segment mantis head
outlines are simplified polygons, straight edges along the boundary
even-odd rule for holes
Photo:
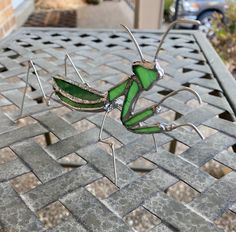
[[[144,80],[145,82],[149,82],[149,84],[146,83],[146,88],[144,89],[149,89],[152,83],[164,77],[164,71],[161,67],[158,62],[158,55],[162,45],[166,37],[171,29],[177,24],[187,24],[200,25],[200,22],[196,20],[179,19],[171,23],[164,34],[160,42],[158,47],[153,61],[146,61],[144,57],[141,49],[137,41],[132,33],[129,28],[123,25],[120,25],[125,28],[129,34],[137,49],[140,56],[141,60],[133,63],[132,67],[135,74],[140,80],[143,84]]]

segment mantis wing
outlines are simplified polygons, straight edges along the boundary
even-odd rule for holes
[[[53,86],[56,94],[64,104],[70,107],[80,111],[88,111],[92,112],[99,111],[97,112],[104,111],[104,106],[107,100],[107,99],[106,95],[90,87],[85,84],[77,83],[73,81],[69,80],[66,80],[59,76],[54,76],[53,78],[54,82],[54,86]]]

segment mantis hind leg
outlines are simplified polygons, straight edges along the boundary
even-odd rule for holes
[[[110,148],[112,153],[113,159],[114,176],[115,181],[115,185],[117,185],[117,174],[116,161],[116,157],[115,152],[114,143],[110,142],[107,141],[102,138],[102,135],[104,128],[105,121],[107,116],[110,111],[106,111],[103,117],[99,134],[99,138],[98,141],[103,143],[109,145]]]
[[[65,76],[66,79],[67,77],[67,60],[69,60],[71,64],[75,71],[82,83],[88,85],[88,83],[84,80],[82,76],[76,67],[70,55],[66,52],[66,54],[64,60]]]
[[[28,68],[26,78],[26,83],[23,95],[20,111],[19,118],[17,119],[20,119],[21,118],[23,114],[25,98],[26,94],[27,88],[29,84],[30,69],[33,68],[37,81],[39,85],[39,89],[41,90],[43,97],[43,98],[47,103],[47,98],[43,88],[42,85],[41,81],[36,68],[35,65],[32,60],[29,60],[28,63]]]

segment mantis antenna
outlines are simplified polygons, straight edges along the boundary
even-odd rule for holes
[[[130,30],[127,26],[121,24],[121,26],[125,28],[129,34],[137,49],[139,54],[142,61],[143,63],[145,60],[143,54],[139,45],[137,41],[134,36]]]
[[[196,20],[186,19],[179,19],[175,21],[170,24],[163,36],[160,42],[155,55],[154,60],[155,61],[157,59],[158,55],[159,52],[165,39],[169,32],[175,25],[180,23],[183,24],[188,24],[199,25],[201,24],[200,21]]]

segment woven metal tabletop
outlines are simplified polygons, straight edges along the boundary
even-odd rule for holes
[[[154,104],[170,92],[184,86],[190,87],[197,91],[204,102],[200,106],[194,96],[188,93],[180,93],[163,103],[162,112],[151,119],[151,122],[169,122],[174,121],[178,124],[187,122],[195,124],[206,138],[202,140],[195,132],[188,129],[177,129],[169,133],[155,135],[159,152],[155,152],[151,135],[137,135],[127,131],[119,120],[119,111],[113,110],[105,124],[104,136],[115,143],[117,158],[118,186],[114,186],[113,161],[108,149],[97,141],[103,113],[96,114],[72,111],[54,100],[49,108],[42,100],[42,95],[33,71],[30,76],[30,86],[27,91],[23,118],[17,122],[25,83],[28,59],[32,59],[35,63],[47,95],[52,91],[52,74],[64,74],[64,56],[66,51],[71,55],[77,67],[92,87],[104,91],[133,73],[131,63],[139,58],[137,52],[127,33],[120,31],[104,30],[36,29],[21,29],[1,42],[0,47],[0,231],[115,231],[133,231],[132,226],[127,219],[133,212],[141,211],[153,218],[153,224],[145,231],[200,231],[223,231],[216,223],[227,214],[236,215],[236,126],[234,122],[236,109],[235,81],[226,69],[204,36],[194,31],[175,31],[169,35],[159,56],[160,62],[165,71],[165,77],[150,90],[140,97],[139,104],[141,108]],[[151,31],[136,31],[135,34],[146,58],[152,60],[162,33]],[[62,221],[51,228],[46,228],[38,214],[56,203],[66,212]],[[186,202],[176,199],[170,190],[181,184],[194,193],[192,198]],[[217,176],[207,171],[205,167],[213,162],[225,170],[221,176]],[[96,190],[96,186],[108,189],[102,197]],[[25,187],[23,180],[27,177],[32,181],[32,187]],[[77,79],[73,69],[68,69],[70,78]]]

